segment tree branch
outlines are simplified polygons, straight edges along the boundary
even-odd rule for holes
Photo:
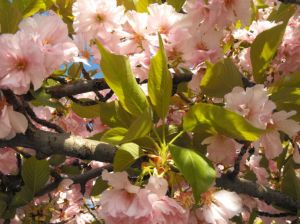
[[[291,4],[299,4],[300,6],[300,0],[278,0],[281,1],[282,3]]]
[[[216,186],[225,189],[236,192],[236,193],[245,194],[259,199],[267,203],[267,204],[271,204],[288,210],[296,214],[298,212],[296,211],[300,209],[300,202],[295,200],[289,196],[285,194],[266,187],[261,186],[251,181],[239,178],[235,178],[233,179],[229,177],[231,176],[226,175],[222,175],[222,176],[216,179]]]
[[[55,86],[47,88],[46,91],[49,94],[54,98],[58,99],[64,97],[71,96],[83,93],[102,90],[106,89],[110,89],[110,88],[103,78],[99,78],[101,79],[85,80],[81,80],[71,83],[60,85]],[[183,82],[187,82],[191,80],[192,78],[192,74],[182,73],[178,74],[174,74],[173,79],[173,87],[177,87],[178,84]]]
[[[80,184],[82,188],[89,180],[99,177],[105,169],[111,171],[112,171],[112,165],[107,165],[102,167],[93,169],[88,171],[85,173],[71,177],[68,177],[64,178],[60,176],[57,178],[51,183],[47,185],[38,192],[35,196],[38,197],[50,192],[56,189],[59,185],[63,179],[69,179],[73,180],[73,184]]]
[[[112,163],[114,155],[116,151],[116,147],[112,145],[106,143],[88,139],[85,139],[81,137],[72,135],[67,133],[56,133],[48,132],[40,130],[30,127],[27,131],[25,135],[19,134],[14,138],[8,141],[2,140],[0,142],[0,147],[16,147],[20,146],[34,149],[39,153],[44,154],[48,156],[55,154],[60,154],[68,156],[76,157],[81,159],[94,160]]]
[[[0,140],[0,147],[6,147],[4,146],[14,147],[21,146],[35,149],[36,151],[49,156],[55,154],[60,154],[85,159],[112,163],[115,154],[117,149],[113,145],[102,142],[82,138],[65,133],[55,133],[29,128],[25,135],[18,134],[16,137],[8,141]],[[300,203],[284,193],[268,188],[263,187],[257,184],[247,180],[238,178],[231,178],[230,175],[223,175],[216,179],[216,186],[225,189],[257,198],[269,204],[283,208],[295,213],[300,209]],[[90,174],[83,178],[94,178],[94,174]],[[83,177],[78,177],[75,182],[80,182]],[[92,173],[97,171],[91,171]]]

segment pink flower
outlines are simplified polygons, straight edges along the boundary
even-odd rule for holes
[[[11,174],[12,174],[16,173],[18,169],[17,165],[17,161],[16,154],[14,150],[10,148],[0,148],[0,172],[6,175]]]
[[[232,91],[224,96],[225,100],[225,108],[233,111],[241,115],[247,119],[250,123],[256,127],[265,129],[267,124],[271,116],[273,111],[276,107],[274,103],[268,99],[267,91],[265,90],[263,85],[256,85],[251,88],[247,88],[246,91],[240,87],[234,87]]]
[[[283,150],[280,138],[280,136],[279,132],[275,130],[270,130],[272,131],[268,131],[263,135],[261,137],[258,141],[254,143],[254,147],[257,148],[262,147],[266,156],[267,159],[272,159],[278,156],[282,151]]]
[[[242,201],[239,196],[235,193],[224,190],[219,190],[221,191],[213,192],[208,192],[204,194],[202,198],[203,200],[204,205],[200,208],[196,210],[196,214],[198,218],[199,219],[203,219],[207,222],[205,223],[214,224],[225,224],[229,223],[229,219],[238,214],[242,211]]]
[[[123,54],[127,54],[138,53],[144,50],[148,50],[148,42],[146,39],[148,34],[149,36],[149,32],[147,28],[148,22],[148,14],[146,13],[139,13],[135,11],[129,11],[126,13],[126,17],[127,21],[124,25],[124,29],[121,34],[123,36],[122,39],[125,39],[119,44],[120,46],[120,53]]]
[[[260,139],[256,142],[255,141],[254,146],[257,148],[262,147],[264,150],[267,159],[272,159],[276,157],[281,153],[283,149],[281,141],[279,132],[277,131],[281,131],[287,134],[292,138],[295,137],[300,130],[300,124],[297,122],[291,119],[286,119],[292,116],[297,112],[293,111],[292,111],[288,113],[285,111],[280,111],[274,113],[268,122],[268,126],[267,124],[268,129],[266,133],[262,135]]]
[[[290,119],[288,119],[296,114],[296,111],[292,111],[288,112],[284,111],[281,111],[273,113],[271,123],[270,121],[271,125],[270,126],[274,129],[279,130],[287,134],[292,138],[295,137],[300,130],[300,124],[294,120]]]
[[[250,21],[251,17],[251,1],[249,0],[242,0],[244,1],[236,0],[212,0],[212,2],[210,6],[211,14],[215,17],[216,23],[217,24],[222,27],[222,26],[227,25],[231,23],[235,24],[234,23],[239,20],[241,21],[243,25],[247,25]]]
[[[14,138],[17,133],[25,133],[26,130],[28,126],[28,122],[24,115],[18,112],[14,111],[12,106],[6,106],[6,105],[2,108],[1,112],[0,123],[0,139],[4,139],[8,140]]]
[[[79,52],[77,46],[73,43],[72,39],[68,35],[68,30],[67,25],[63,22],[61,18],[53,12],[49,12],[48,16],[37,14],[32,17],[24,19],[19,25],[22,32],[26,33],[26,35],[32,36],[35,42],[32,44],[37,44],[40,48],[44,55],[44,65],[46,70],[46,74],[49,75],[55,70],[59,68],[59,66],[65,62],[70,62],[74,58],[78,56]]]
[[[149,31],[155,34],[159,33],[167,35],[173,26],[181,19],[183,15],[179,13],[177,13],[173,7],[167,4],[159,4],[155,3],[148,6],[149,15],[148,24]]]
[[[76,33],[88,33],[91,40],[99,32],[111,32],[115,30],[120,29],[125,20],[124,19],[124,6],[117,6],[116,0],[77,0],[73,5],[73,9],[74,21],[73,25]]]
[[[228,165],[233,164],[236,156],[236,152],[242,147],[242,145],[237,143],[237,142],[232,139],[225,136],[220,135],[216,135],[207,138],[202,141],[202,144],[208,144],[207,149],[208,154],[208,158],[214,162],[219,163],[223,163],[221,164]]]
[[[279,71],[285,74],[291,73],[299,70],[300,68],[300,55],[299,51],[300,47],[300,25],[299,12],[292,18],[291,18],[286,29],[281,46],[278,51],[276,58],[274,62],[274,66],[277,67]]]
[[[0,35],[0,69],[0,88],[6,89],[10,89],[16,94],[24,94],[28,91],[30,87],[30,83],[32,83],[35,90],[41,86],[44,79],[47,76],[45,72],[44,64],[43,55],[40,49],[32,40],[28,35],[22,32],[19,32],[13,35],[11,34],[4,34]]]
[[[254,20],[250,26],[249,29],[239,29],[234,31],[233,33],[233,37],[236,39],[237,39],[251,43],[253,42],[257,35],[266,30],[270,29],[278,24],[273,21],[264,20],[260,20],[256,21]]]
[[[165,196],[169,184],[164,179],[156,177],[150,177],[149,182],[144,189],[131,184],[127,178],[127,173],[125,172],[109,174],[106,170],[102,175],[103,179],[108,181],[113,188],[109,190],[104,191],[101,196],[100,201],[101,206],[99,210],[99,214],[108,224],[125,223],[123,224],[131,223],[136,224],[140,223],[151,224],[153,223],[162,224],[174,223],[185,224],[187,220],[187,216],[185,211],[181,206],[177,204],[175,200]]]
[[[259,164],[262,157],[263,156],[257,155],[252,155],[249,161],[247,161],[247,165],[249,166],[250,170],[252,170],[255,174],[257,179],[257,183],[265,185],[268,183],[268,179],[269,175],[265,168],[261,167],[260,164]]]

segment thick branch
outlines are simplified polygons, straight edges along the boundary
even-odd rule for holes
[[[112,145],[106,143],[93,140],[85,139],[81,137],[71,135],[67,133],[55,133],[34,129],[29,129],[25,135],[18,134],[16,137],[8,141],[0,140],[0,147],[6,147],[4,146],[15,147],[20,146],[34,149],[38,152],[49,156],[55,154],[59,154],[90,160],[95,160],[105,162],[113,162],[113,157],[116,151],[116,147]]]
[[[267,204],[271,204],[291,211],[295,213],[300,209],[300,203],[289,196],[280,192],[274,190],[257,184],[251,181],[239,178],[237,178],[233,179],[226,175],[224,175],[216,179],[216,186],[225,189],[236,192],[236,193],[245,194],[259,199],[267,203]]]
[[[17,135],[14,139],[7,141],[0,141],[0,147],[8,146],[13,147],[21,146],[35,149],[36,151],[46,155],[61,154],[78,158],[112,163],[116,150],[115,146],[105,143],[87,139],[84,139],[80,137],[64,133],[57,133],[47,132],[35,129],[33,130],[29,129],[25,135]],[[224,175],[216,179],[216,186],[225,189],[257,198],[266,202],[266,203],[286,209],[295,213],[300,207],[300,203],[289,196],[283,193],[267,188],[261,186],[245,179],[233,178],[227,175]],[[84,179],[95,178],[94,174],[85,176]],[[91,171],[91,173],[96,172],[96,176],[99,174],[95,171]],[[80,182],[81,176],[79,179],[74,182]]]

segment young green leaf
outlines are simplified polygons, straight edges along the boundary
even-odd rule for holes
[[[135,2],[135,7],[137,12],[148,12],[148,7],[150,4],[157,3],[161,3],[161,0],[137,0],[133,1]]]
[[[168,4],[173,6],[176,10],[178,13],[182,8],[182,7],[184,4],[186,0],[167,0],[167,2]]]
[[[22,13],[18,7],[14,4],[10,3],[10,1],[8,0],[1,0],[0,3],[0,33],[15,33],[18,29],[18,25],[19,23],[22,19]]]
[[[153,123],[152,124],[152,120],[151,111],[148,109],[142,114],[134,121],[133,122],[129,128],[128,131],[125,136],[122,140],[121,143],[129,142],[138,138],[144,137],[146,135],[151,131]]]
[[[266,77],[264,73],[267,68],[272,60],[275,56],[278,48],[282,40],[288,21],[294,14],[296,10],[296,6],[281,4],[278,10],[273,11],[269,17],[268,20],[276,22],[280,24],[272,28],[264,31],[257,36],[253,43],[251,47],[250,54],[252,67],[253,69],[253,73],[255,81],[259,83],[263,83]]]
[[[214,134],[221,134],[236,139],[250,141],[254,141],[258,139],[263,132],[263,130],[254,127],[247,121],[241,116],[234,112],[229,111],[222,107],[210,104],[200,103],[194,105],[186,115],[183,120],[183,126],[186,131],[192,130],[196,127],[203,128],[207,133]]]
[[[100,194],[109,187],[109,186],[106,181],[104,181],[100,176],[96,181],[96,182],[93,187],[91,194],[91,196],[96,196]]]
[[[130,113],[135,116],[141,115],[149,105],[146,97],[142,90],[137,83],[134,77],[128,60],[125,56],[113,54],[108,51],[99,43],[96,43],[99,49],[101,54],[101,60],[100,64],[103,72],[104,73],[104,77],[107,83],[118,97],[120,101],[124,108]]]
[[[101,138],[101,142],[102,141],[112,144],[119,144],[125,136],[128,131],[126,128],[118,127],[110,129],[109,130],[105,132]]]
[[[285,32],[286,24],[280,24],[270,29],[264,31],[257,36],[252,45],[250,51],[251,62],[253,70],[253,74],[254,78],[257,83],[262,83],[264,82],[266,77],[265,72],[269,65],[272,60],[276,54],[277,50],[281,43],[284,32]]]
[[[122,145],[121,146],[117,151],[113,162],[114,171],[118,172],[127,169],[133,162],[145,154],[143,152],[137,144],[131,143],[126,143]]]
[[[271,14],[269,15],[268,19],[269,21],[282,22],[287,23],[292,16],[293,16],[295,12],[297,7],[295,5],[291,4],[280,4],[278,9],[275,7]]]
[[[100,104],[93,105],[89,106],[83,106],[79,104],[72,102],[71,107],[73,111],[74,112],[79,116],[85,118],[95,118],[100,116]]]
[[[300,199],[300,183],[298,178],[296,175],[294,167],[294,163],[292,158],[291,157],[285,165],[283,173],[283,177],[281,187],[281,191],[285,193],[286,193],[292,197],[297,201],[299,201]]]
[[[235,86],[243,86],[242,79],[242,75],[234,64],[230,58],[226,58],[207,68],[206,72],[202,80],[201,81],[200,87],[204,94],[205,94],[211,97],[222,97],[226,94],[230,92]]]
[[[44,160],[38,160],[34,157],[30,157],[32,158],[27,159],[24,163],[22,171],[22,177],[24,181],[26,186],[33,192],[33,194],[37,193],[46,183],[48,181],[50,173],[49,165],[48,161]]]
[[[46,10],[47,4],[46,6],[45,0],[14,0],[13,2],[21,11],[24,16],[24,17],[28,17],[33,15],[41,10]]]
[[[196,203],[200,200],[201,193],[205,192],[211,186],[214,181],[216,177],[216,172],[197,152],[191,149],[181,147],[174,145],[170,145],[169,149],[176,165],[187,181],[191,185]]]
[[[168,111],[171,98],[172,90],[172,78],[170,73],[168,69],[167,59],[162,40],[161,36],[159,34],[159,43],[160,47],[156,55],[151,59],[151,63],[149,72],[148,87],[149,96],[154,109],[160,118],[163,119],[166,117]]]
[[[276,109],[289,111],[294,110],[298,112],[298,113],[292,118],[298,121],[300,121],[300,112],[299,114],[300,108],[300,88],[294,87],[281,87],[273,93],[270,97],[271,100],[274,101],[277,107],[278,108]]]
[[[31,189],[28,189],[30,188],[26,185],[21,188],[21,191],[17,192],[14,196],[9,206],[12,207],[19,207],[23,206],[27,204],[33,200],[34,195]]]

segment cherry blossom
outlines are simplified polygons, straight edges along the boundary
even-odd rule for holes
[[[25,133],[26,130],[28,126],[28,122],[24,115],[18,112],[14,111],[12,106],[2,105],[0,121],[0,139],[11,139],[16,136],[17,133]]]
[[[242,201],[240,197],[235,193],[224,190],[218,191],[211,191],[204,193],[202,197],[203,203],[203,207],[196,210],[196,215],[198,219],[210,224],[224,224],[228,223],[230,218],[241,212],[242,206]]]
[[[207,138],[202,141],[202,144],[208,144],[207,150],[209,159],[217,163],[221,163],[225,165],[233,164],[236,156],[236,152],[241,149],[242,145],[237,143],[236,141],[225,136],[219,135],[215,135],[217,136],[212,136]]]
[[[229,108],[228,109],[238,113],[246,118],[250,123],[259,128],[265,128],[271,116],[273,111],[277,107],[274,103],[268,99],[267,93],[263,85],[256,85],[251,88],[247,88],[246,91],[240,87],[234,87],[231,93],[229,93],[224,96],[225,100],[225,108]]]
[[[60,17],[53,12],[49,12],[47,16],[38,14],[28,18],[24,19],[19,25],[21,32],[29,34],[40,48],[44,55],[44,63],[46,74],[49,74],[55,70],[59,68],[59,66],[65,62],[69,62],[79,54],[77,46],[73,43],[72,39],[68,37],[68,30],[67,26],[60,18]]]
[[[1,69],[0,74],[0,88],[5,89],[10,89],[16,94],[24,94],[29,90],[31,82],[36,90],[41,86],[43,81],[47,76],[44,65],[44,59],[43,54],[39,47],[33,43],[32,39],[29,36],[22,32],[18,32],[15,34],[2,34],[0,37],[0,43],[1,47],[0,52],[0,65]]]

